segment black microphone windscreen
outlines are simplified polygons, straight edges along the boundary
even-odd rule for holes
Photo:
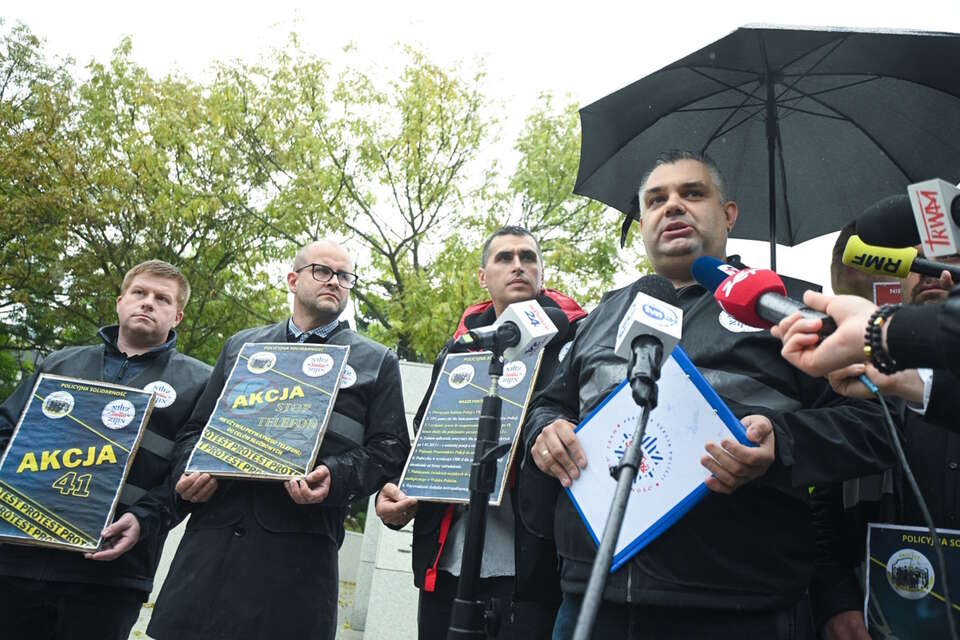
[[[911,247],[921,243],[909,197],[903,193],[881,199],[866,209],[855,221],[856,233],[865,243],[876,246],[894,248]]]
[[[569,330],[570,323],[568,318],[564,312],[560,309],[555,307],[544,307],[544,311],[556,327],[558,331],[557,333],[551,341],[552,342],[565,339]]]
[[[632,285],[632,295],[641,292],[676,307],[680,306],[678,297],[675,289],[672,283],[664,277],[654,274],[642,277]]]

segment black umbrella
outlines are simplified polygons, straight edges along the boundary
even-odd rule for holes
[[[651,167],[659,152],[676,148],[708,153],[724,171],[731,196],[742,211],[733,236],[771,241],[771,265],[775,267],[775,242],[792,245],[837,229],[882,196],[903,192],[909,183],[937,177],[956,182],[960,176],[960,35],[945,33],[799,29],[748,25],[700,50],[580,110],[582,130],[581,157],[575,192],[601,201],[633,217],[638,213],[637,189],[643,172]]]

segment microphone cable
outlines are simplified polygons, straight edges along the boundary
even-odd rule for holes
[[[889,435],[905,475],[918,504],[925,523],[930,533],[936,555],[938,570],[942,578],[943,601],[947,611],[947,622],[952,640],[958,640],[957,630],[953,612],[953,606],[949,593],[946,565],[934,522],[908,462],[899,437],[896,426],[889,411],[885,398],[878,388],[864,373],[859,379],[878,399],[884,414]]]

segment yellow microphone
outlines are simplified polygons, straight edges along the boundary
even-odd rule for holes
[[[960,268],[954,265],[934,262],[918,257],[918,251],[914,248],[896,248],[880,247],[866,244],[856,235],[852,235],[847,243],[842,259],[843,264],[873,275],[893,276],[897,278],[905,278],[910,271],[937,278],[944,270],[949,271],[954,281],[960,281]]]

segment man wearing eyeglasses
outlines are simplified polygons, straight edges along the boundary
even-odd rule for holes
[[[338,584],[338,549],[344,538],[343,522],[349,503],[373,493],[400,472],[410,447],[404,414],[398,359],[392,351],[357,334],[339,318],[357,281],[349,254],[338,244],[321,240],[304,247],[297,255],[286,282],[293,296],[292,316],[277,324],[241,331],[226,341],[207,387],[178,441],[178,473],[182,472],[191,451],[215,406],[243,343],[286,342],[349,345],[348,361],[315,468],[302,479],[282,482],[218,480],[206,474],[180,475],[175,489],[192,512],[187,528],[155,607],[148,633],[159,640],[291,638],[334,639],[336,631]]]

